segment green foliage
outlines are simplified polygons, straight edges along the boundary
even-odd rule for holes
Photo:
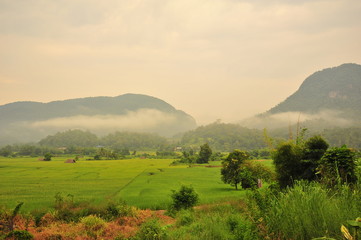
[[[328,149],[329,145],[321,136],[314,136],[310,138],[304,143],[303,149],[302,166],[302,170],[303,172],[301,177],[302,179],[311,180],[315,180],[316,178],[317,167],[319,166],[320,162],[320,160],[326,151]]]
[[[96,204],[92,204],[88,202],[80,201],[74,201],[74,197],[69,194],[67,196],[63,196],[60,192],[55,195],[55,203],[54,207],[56,211],[55,214],[55,218],[62,221],[69,222],[76,222],[80,220],[85,217],[93,215],[100,217],[106,220],[112,220],[119,217],[129,216],[133,216],[133,217],[137,215],[137,211],[135,207],[129,206],[123,201],[112,201],[110,200],[104,203]]]
[[[179,191],[174,191],[173,189],[171,196],[173,202],[172,203],[172,207],[176,210],[184,209],[188,209],[196,205],[199,200],[198,194],[197,194],[192,186],[186,186],[182,185]]]
[[[10,156],[13,152],[14,151],[12,146],[11,145],[7,145],[1,148],[0,149],[0,156],[2,156],[6,157]]]
[[[164,148],[167,144],[166,138],[160,136],[155,134],[147,133],[125,132],[115,132],[104,137],[100,140],[100,144],[107,147],[114,149],[135,149],[140,150],[159,149]]]
[[[224,183],[226,183],[230,184],[236,188],[237,190],[238,188],[237,184],[238,185],[242,180],[241,174],[242,170],[241,166],[242,166],[243,162],[249,158],[249,156],[247,152],[239,150],[234,150],[234,151],[230,153],[226,159],[222,161],[221,178]]]
[[[208,163],[212,154],[212,150],[209,146],[208,143],[206,143],[200,146],[200,150],[199,155],[197,159],[197,163]]]
[[[183,226],[189,225],[193,223],[195,219],[194,212],[190,210],[181,210],[177,213],[176,218],[177,220],[176,224],[178,227]]]
[[[273,158],[277,174],[277,179],[281,187],[284,187],[292,185],[294,180],[296,180],[302,173],[300,168],[301,164],[302,156],[302,148],[298,145],[297,145],[292,142],[285,142],[280,145],[273,154]]]
[[[250,161],[246,161],[242,164],[241,169],[240,176],[241,180],[241,184],[242,188],[246,189],[249,188],[255,188],[257,187],[258,179],[263,180],[269,182],[275,179],[274,173],[270,168],[263,165],[264,164],[257,163]]]
[[[329,144],[320,136],[315,136],[310,138],[306,141],[298,141],[298,143],[291,141],[281,143],[276,149],[273,153],[272,157],[274,160],[277,176],[277,180],[282,188],[292,185],[294,181],[303,179],[308,180],[316,180],[316,175],[317,167],[319,166],[321,158],[327,149]]]
[[[223,204],[211,206],[205,206],[205,208],[194,210],[196,211],[191,212],[191,221],[187,221],[186,224],[177,224],[175,229],[169,232],[170,239],[185,240],[211,239],[218,240],[257,240],[258,236],[256,228],[239,210],[237,205],[230,204]],[[178,221],[178,214],[177,219]]]
[[[6,239],[23,240],[30,240],[34,239],[34,236],[32,234],[25,230],[14,230],[7,234]]]
[[[259,222],[263,229],[267,229],[267,232],[263,232],[263,238],[282,239],[289,239],[302,240],[311,239],[319,237],[329,237],[337,239],[342,239],[342,234],[340,230],[341,225],[350,219],[355,219],[361,211],[361,193],[359,188],[352,189],[348,186],[344,186],[335,191],[331,191],[324,188],[321,184],[314,182],[304,182],[296,182],[293,188],[287,188],[286,191],[275,194],[271,192],[266,192],[264,197],[258,197],[259,201],[254,201],[259,209],[250,209],[254,217],[254,221]]]
[[[183,136],[181,140],[181,145],[187,147],[197,147],[201,145],[206,141],[212,149],[218,151],[230,151],[241,148],[246,150],[257,149],[265,148],[264,138],[261,130],[253,129],[249,129],[241,126],[237,124],[228,124],[217,122],[204,126],[199,127],[194,130],[186,132]]]
[[[165,228],[161,226],[157,220],[155,219],[151,219],[142,224],[134,239],[139,240],[162,240],[167,239],[167,233]]]
[[[53,157],[51,153],[46,153],[44,156],[44,161],[51,161],[52,156]]]
[[[98,137],[94,134],[87,131],[77,130],[70,130],[63,132],[59,132],[54,135],[50,135],[43,139],[39,141],[39,144],[44,146],[61,147],[65,147],[67,148],[76,146],[79,147],[95,147],[98,143]]]
[[[334,186],[337,184],[350,183],[354,183],[357,181],[356,168],[356,163],[355,152],[345,146],[339,148],[332,148],[326,151],[322,158],[318,169],[320,173],[323,182],[330,186]]]
[[[80,221],[83,225],[86,233],[87,235],[94,238],[95,239],[97,239],[98,236],[103,234],[104,231],[106,226],[106,222],[101,218],[93,215],[89,215],[80,219]]]
[[[327,140],[330,144],[332,146],[339,146],[346,145],[352,148],[361,149],[361,127],[357,126],[353,127],[349,127],[345,128],[337,127],[332,128],[323,130],[322,134]]]

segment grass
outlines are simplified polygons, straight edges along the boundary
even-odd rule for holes
[[[11,209],[19,202],[25,202],[23,209],[28,210],[51,207],[55,200],[54,196],[59,192],[64,195],[71,194],[76,201],[88,201],[96,203],[109,199],[124,199],[128,204],[142,208],[165,209],[170,200],[171,190],[177,190],[182,184],[192,185],[200,197],[200,204],[210,203],[228,198],[238,198],[245,195],[245,191],[236,191],[230,186],[223,183],[220,179],[220,167],[208,168],[200,166],[190,168],[186,165],[170,166],[173,159],[143,159],[90,161],[80,160],[76,164],[63,163],[68,157],[54,157],[50,162],[40,161],[36,158],[0,158],[0,204]],[[211,162],[210,165],[220,165],[220,162]]]

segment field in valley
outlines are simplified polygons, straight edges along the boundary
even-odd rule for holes
[[[75,201],[89,201],[98,203],[108,199],[116,200],[121,199],[132,205],[142,208],[165,209],[170,200],[171,190],[178,190],[182,184],[192,185],[199,195],[201,204],[210,203],[224,199],[237,198],[244,195],[247,191],[236,191],[230,186],[222,182],[220,178],[220,167],[195,166],[190,168],[186,165],[170,166],[174,159],[139,159],[117,160],[88,161],[81,159],[76,164],[64,163],[67,158],[63,157],[54,157],[51,162],[41,161],[36,158],[0,158],[0,205],[12,208],[19,202],[24,202],[23,209],[28,210],[51,207],[54,203],[56,194],[60,192],[63,196],[72,195]],[[220,165],[220,162],[211,162],[210,165]],[[272,161],[266,161],[265,164],[269,165]]]

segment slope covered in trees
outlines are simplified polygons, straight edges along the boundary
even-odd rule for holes
[[[253,129],[249,129],[241,126],[237,124],[229,124],[216,122],[205,126],[198,127],[197,129],[186,132],[183,136],[181,140],[181,145],[186,146],[193,147],[197,147],[205,143],[208,143],[212,149],[219,151],[231,151],[235,149],[243,149],[245,150],[258,149],[266,147],[262,130]]]
[[[169,136],[192,129],[196,128],[196,122],[191,116],[180,110],[175,109],[174,107],[164,101],[154,97],[138,94],[126,94],[115,97],[93,97],[50,102],[49,103],[29,102],[16,102],[0,106],[0,145],[16,142],[34,142],[50,134],[71,129],[75,129],[88,130],[99,135],[103,135],[118,131],[145,132],[156,133],[165,136]]]
[[[347,113],[351,115],[354,114],[361,115],[361,65],[353,64],[344,64],[337,67],[325,69],[317,72],[308,77],[302,84],[298,90],[284,101],[268,111],[267,113],[272,114],[284,112],[300,112],[317,113],[323,110],[328,109],[343,111],[349,110]]]

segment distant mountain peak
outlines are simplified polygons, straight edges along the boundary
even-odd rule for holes
[[[361,65],[353,63],[347,63],[336,67],[328,68],[316,72],[307,77],[301,85],[298,90],[276,106],[264,113],[248,119],[243,120],[241,124],[245,126],[257,128],[283,128],[296,123],[302,123],[303,127],[318,129],[322,129],[326,127],[342,127],[359,126],[361,117]]]
[[[284,101],[267,111],[267,114],[272,114],[284,112],[303,112],[314,113],[325,109],[342,110],[348,109],[352,110],[361,111],[361,65],[351,63],[347,63],[336,67],[329,68],[316,72],[305,79],[298,90]]]
[[[47,135],[60,131],[71,129],[76,129],[89,130],[96,133],[101,134],[117,131],[127,131],[148,132],[157,133],[164,136],[169,136],[192,129],[196,127],[196,122],[191,116],[180,110],[178,110],[166,102],[158,98],[141,94],[128,93],[114,97],[91,97],[54,101],[46,103],[32,102],[16,102],[0,106],[0,144],[10,139],[30,140],[34,141]]]

